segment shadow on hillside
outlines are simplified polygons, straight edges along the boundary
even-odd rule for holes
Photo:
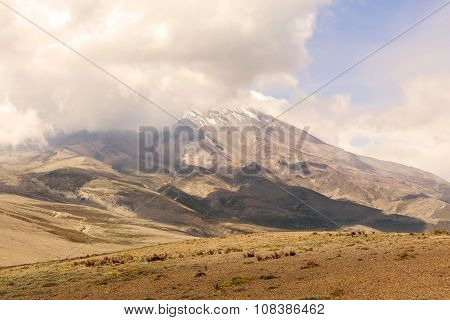
[[[387,215],[376,209],[348,201],[334,200],[307,188],[290,186],[278,181],[274,183],[262,176],[236,176],[239,189],[235,192],[222,189],[208,195],[206,199],[191,201],[184,199],[183,204],[189,207],[195,204],[192,209],[196,210],[211,217],[254,224],[267,227],[273,227],[291,230],[335,230],[345,226],[361,225],[388,232],[420,232],[425,230],[427,224],[420,219],[396,214]]]

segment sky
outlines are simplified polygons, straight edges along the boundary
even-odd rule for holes
[[[275,116],[442,4],[444,0],[415,1],[411,0],[278,0],[216,1],[212,0],[166,1],[119,1],[31,0],[27,1],[5,0],[8,5],[162,107],[177,118],[190,109],[204,110],[231,107],[255,108]],[[356,153],[413,166],[432,172],[450,181],[450,166],[446,163],[450,155],[450,40],[450,5],[409,32],[280,118],[299,127],[308,126],[311,133],[325,141]],[[81,58],[0,3],[0,144],[16,145],[28,139],[45,143],[45,137],[59,131],[133,129],[137,126],[170,123],[173,119]]]

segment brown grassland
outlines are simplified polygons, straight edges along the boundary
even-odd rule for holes
[[[450,299],[450,236],[448,232],[414,233],[353,232],[271,232],[213,238],[202,238],[151,246],[139,249],[67,260],[0,268],[0,299],[7,299]]]

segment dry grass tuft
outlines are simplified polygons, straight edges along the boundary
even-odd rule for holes
[[[295,250],[292,249],[288,251],[275,251],[272,253],[268,255],[263,256],[259,254],[257,256],[256,254],[257,261],[275,260],[284,257],[294,256],[297,254]]]
[[[240,252],[244,251],[240,248],[231,247],[227,247],[225,250],[225,254],[228,254],[234,252]]]
[[[255,257],[255,255],[254,251],[246,251],[248,252],[244,252],[243,255],[244,258],[251,258]]]
[[[271,256],[272,259],[279,259],[283,256],[282,252],[281,252],[275,251],[277,252],[274,252]]]
[[[285,256],[296,256],[296,254],[297,254],[295,250],[292,249],[290,250],[286,252],[285,251]]]
[[[74,266],[81,265],[79,264],[84,265],[87,267],[101,266],[108,265],[114,265],[123,264],[134,261],[134,257],[130,255],[121,255],[119,256],[110,256],[112,257],[107,256],[100,259],[91,259],[75,262],[73,264]]]
[[[445,230],[434,230],[430,233],[433,235],[450,235],[450,232]]]
[[[168,256],[167,253],[159,254],[154,253],[153,256],[146,257],[145,260],[148,262],[162,261],[166,260]]]

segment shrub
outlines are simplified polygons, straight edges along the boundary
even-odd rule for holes
[[[75,262],[74,265],[82,264],[86,266],[86,267],[101,266],[109,264],[113,265],[122,264],[129,262],[134,260],[134,257],[130,255],[122,255],[118,256],[113,256],[111,257],[107,256],[100,259],[91,259],[79,262]]]
[[[95,261],[93,260],[88,260],[84,262],[84,264],[86,267],[90,267],[95,266]]]
[[[146,259],[145,259],[147,262],[162,261],[166,260],[168,255],[167,254],[167,253],[162,254],[158,254],[154,253],[153,256],[146,257]]]
[[[450,235],[450,232],[445,230],[434,230],[430,233],[433,235]]]
[[[255,257],[255,255],[254,251],[248,251],[244,253],[243,252],[243,257],[246,258],[251,258]]]
[[[282,257],[282,253],[280,252],[274,252],[271,257],[274,259],[278,259]]]
[[[227,247],[225,251],[225,254],[228,254],[232,252],[242,252],[243,250],[239,248]]]
[[[283,254],[287,257],[290,256],[294,256],[296,255],[296,251],[292,249],[288,251],[283,252],[285,253]]]

